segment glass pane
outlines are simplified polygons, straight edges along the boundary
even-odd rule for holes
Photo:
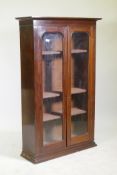
[[[89,42],[89,38],[88,33],[84,32],[75,32],[72,34],[72,38],[71,57],[71,98],[71,135],[72,137],[86,134],[88,130],[88,97],[87,99],[88,93],[88,66]]]
[[[45,33],[43,36],[42,40],[43,40],[42,50],[43,60],[43,143],[44,145],[49,144],[60,141],[62,141],[63,137],[62,135],[63,131],[62,122],[63,124],[63,113],[62,109],[63,95],[63,90],[62,73],[63,69],[62,68],[63,60],[62,47],[63,49],[62,43],[63,37],[61,33]]]

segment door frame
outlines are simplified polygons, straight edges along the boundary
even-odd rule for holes
[[[34,29],[34,45],[35,65],[34,63],[35,71],[35,105],[36,107],[35,112],[36,110],[35,114],[36,136],[36,152],[44,155],[51,152],[55,152],[58,150],[65,149],[66,147],[66,128],[67,106],[67,97],[66,99],[67,93],[67,78],[66,80],[67,74],[67,41],[67,27],[63,26],[57,26],[56,24],[56,27],[50,26],[51,25],[47,26],[43,25],[45,26],[35,26]],[[62,131],[63,139],[62,141],[46,145],[43,145],[43,98],[42,75],[42,37],[44,33],[48,33],[46,32],[55,33],[61,33],[63,36],[63,116]]]
[[[85,24],[75,25],[71,25],[68,30],[69,30],[68,33],[68,85],[69,83],[67,102],[67,146],[82,143],[82,142],[93,141],[94,137],[94,122],[95,104],[95,24],[87,24],[87,26],[85,22]],[[88,65],[88,131],[86,134],[79,136],[78,136],[71,138],[71,34],[74,32],[87,32],[89,35],[89,55],[88,60],[89,58]]]

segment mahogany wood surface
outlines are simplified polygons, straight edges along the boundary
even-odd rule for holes
[[[22,149],[22,156],[34,163],[38,163],[60,156],[68,154],[73,152],[78,151],[95,146],[94,137],[95,106],[95,68],[96,26],[96,21],[102,18],[80,18],[54,17],[22,17],[17,19],[19,20],[20,36],[20,46],[21,68],[22,109],[22,140],[23,144]],[[72,87],[73,81],[72,83],[73,75],[71,72],[71,68],[73,65],[71,57],[80,54],[88,54],[88,85],[87,89],[84,87]],[[47,144],[44,145],[43,129],[44,123],[51,122],[55,123],[62,118],[62,140],[60,140]],[[75,115],[87,115],[88,127],[87,132],[83,135],[71,137],[71,117]],[[73,44],[71,40],[71,34],[74,32],[84,32],[88,33],[89,39],[89,49],[77,49],[71,48]],[[47,86],[42,82],[45,82],[45,78],[46,74],[43,73],[43,69],[46,69],[44,62],[44,57],[48,59],[48,61],[53,55],[56,60],[52,65],[52,71],[53,79],[51,87],[54,90],[50,91],[43,91],[43,87]],[[54,45],[54,51],[49,51],[45,50],[42,41],[42,36],[47,32],[54,33],[60,33],[63,37],[61,46],[59,39]],[[87,110],[80,108],[72,107],[72,95],[81,95],[86,94],[88,98],[87,105]],[[44,112],[43,103],[46,101],[51,99],[55,102],[57,102],[57,106],[56,104],[52,106],[52,112],[50,113]],[[54,134],[60,134],[60,127],[55,125],[54,132],[50,128],[48,132],[53,132],[53,137],[55,137]],[[60,74],[55,70],[56,66],[60,73],[62,72],[62,80],[60,78]],[[58,87],[60,83],[62,81],[62,87]],[[60,102],[58,101],[62,95],[62,101]],[[61,65],[60,58],[62,61],[62,69],[60,65]]]

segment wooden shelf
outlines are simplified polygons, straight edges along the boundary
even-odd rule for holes
[[[42,51],[42,55],[56,55],[61,54],[62,51]]]
[[[75,49],[71,50],[71,53],[74,54],[77,53],[75,54],[80,53],[86,53],[88,51],[85,49]]]
[[[57,120],[55,119],[60,119],[60,116],[47,113],[44,113],[43,116],[43,120],[44,122],[48,121]]]
[[[86,89],[73,87],[72,89],[71,87],[71,94],[76,94],[85,93],[87,90]],[[62,89],[59,89],[55,90],[55,92],[63,92],[63,90]]]
[[[85,114],[86,112],[87,111],[74,107],[72,107],[71,110],[71,114],[72,116],[76,115]],[[59,114],[62,114],[62,110],[57,110],[59,111],[53,111]]]
[[[86,92],[86,89],[78,88],[71,88],[71,94],[75,94],[84,93]]]
[[[87,111],[74,107],[72,108],[71,109],[71,115],[73,116],[74,115],[85,114],[86,112]]]
[[[52,98],[60,96],[58,93],[48,92],[44,92],[43,95],[43,99],[50,98]]]

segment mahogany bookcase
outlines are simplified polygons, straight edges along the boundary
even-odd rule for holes
[[[80,150],[95,146],[94,137],[94,127],[95,95],[95,51],[96,29],[96,21],[101,19],[99,18],[72,18],[36,17],[22,17],[17,19],[19,20],[20,36],[20,45],[21,67],[21,83],[22,105],[22,131],[23,143],[22,156],[34,163],[40,162]]]

